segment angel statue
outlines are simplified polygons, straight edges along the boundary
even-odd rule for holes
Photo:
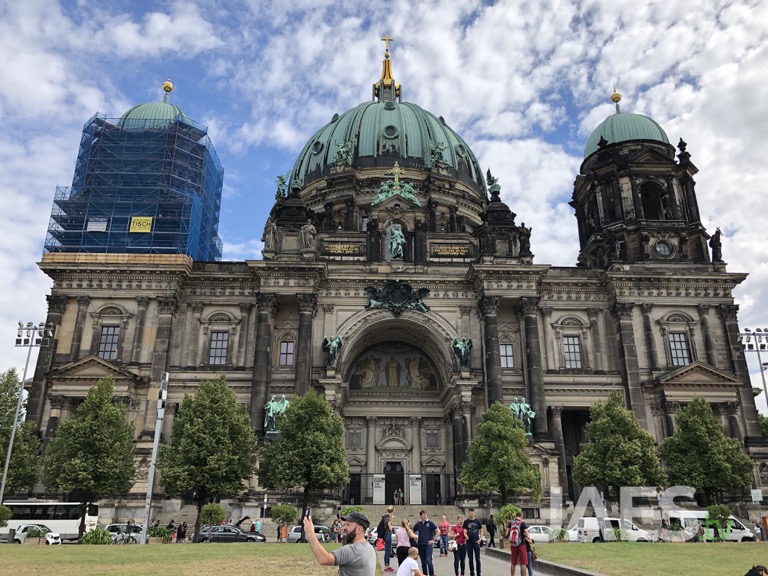
[[[326,363],[327,367],[333,367],[335,364],[339,353],[343,345],[342,338],[337,335],[336,336],[324,337],[322,344],[322,349],[326,357]]]
[[[470,356],[473,345],[471,339],[461,338],[463,339],[454,338],[452,347],[454,352],[458,358],[461,368],[469,368],[469,364]]]

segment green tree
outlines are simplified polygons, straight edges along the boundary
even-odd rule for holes
[[[235,394],[228,386],[223,376],[216,380],[202,382],[194,396],[185,395],[173,424],[171,442],[161,447],[158,462],[166,492],[171,496],[192,492],[197,509],[194,531],[194,542],[198,541],[202,509],[211,497],[234,497],[244,489],[243,481],[253,473],[254,465],[253,451],[255,443],[255,434],[244,406],[238,404]]]
[[[613,489],[617,497],[620,486],[662,486],[666,484],[666,476],[655,450],[654,439],[650,434],[641,428],[631,410],[625,408],[621,392],[613,392],[607,401],[594,404],[590,410],[590,422],[585,426],[588,442],[581,445],[579,454],[574,458],[573,469],[574,479],[582,486],[598,486],[609,490]]]
[[[292,399],[284,414],[278,416],[279,438],[264,443],[259,452],[259,465],[258,472],[260,484],[271,490],[303,489],[302,511],[309,507],[313,493],[324,489],[341,488],[349,481],[349,475],[343,442],[343,420],[317,392],[311,390],[306,395]]]
[[[759,423],[762,437],[768,439],[768,417],[762,414],[758,414]]]
[[[277,523],[283,523],[290,526],[295,520],[298,514],[295,506],[288,504],[279,504],[271,507],[271,516],[273,521]]]
[[[126,494],[133,487],[135,472],[133,446],[133,427],[127,422],[125,407],[112,402],[114,386],[112,379],[105,376],[89,392],[84,402],[78,407],[76,416],[62,422],[53,441],[49,444],[44,461],[44,479],[48,490],[63,490],[80,503],[83,516],[88,503],[97,501],[101,498]],[[79,531],[82,538],[83,522]]]
[[[707,503],[717,501],[720,491],[740,489],[751,484],[753,463],[746,454],[739,440],[726,436],[723,427],[713,414],[710,403],[702,398],[695,398],[689,405],[678,410],[676,414],[677,429],[674,434],[662,443],[660,453],[666,464],[671,483],[692,486],[702,493]]]
[[[39,478],[40,472],[39,441],[35,433],[35,423],[28,421],[24,421],[20,415],[15,434],[11,458],[9,465],[5,491],[5,497],[11,494],[32,488]],[[22,384],[15,369],[12,368],[0,374],[0,457],[4,459],[7,454],[8,445],[18,403],[18,396]],[[25,408],[26,400],[22,405],[22,412]]]
[[[515,418],[509,407],[496,401],[483,415],[468,450],[467,460],[459,478],[459,483],[467,490],[475,492],[499,492],[502,505],[506,504],[508,496],[521,493],[530,493],[535,500],[541,496],[541,481],[539,467],[530,462],[527,453],[528,440],[521,421]]]

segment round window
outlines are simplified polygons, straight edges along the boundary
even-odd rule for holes
[[[396,127],[392,125],[389,125],[384,128],[384,136],[391,139],[397,137],[398,135],[398,131]]]
[[[384,108],[387,110],[394,110],[395,108],[395,103],[391,101],[387,101],[386,103],[385,101]]]
[[[669,256],[672,252],[672,248],[668,241],[660,240],[655,243],[654,247],[657,253],[662,256]]]
[[[324,146],[322,142],[317,141],[313,144],[312,149],[313,154],[317,154],[321,152]]]

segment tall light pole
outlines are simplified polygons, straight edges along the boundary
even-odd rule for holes
[[[756,352],[760,366],[760,371],[766,402],[768,402],[768,388],[765,375],[766,365],[762,362],[761,352],[768,352],[768,328],[758,328],[754,330],[745,327],[741,333],[743,347],[745,352]]]
[[[18,321],[17,335],[15,343],[15,347],[27,347],[28,351],[18,394],[17,404],[3,471],[2,482],[0,485],[0,505],[3,502],[9,466],[12,454],[14,439],[23,400],[23,392],[29,363],[31,356],[32,349],[38,347],[48,344],[48,339],[53,337],[54,328],[52,324],[41,323],[36,326],[31,322],[25,323]]]
[[[150,517],[156,465],[160,438],[166,405],[169,377],[169,372],[161,372],[161,382],[157,404],[157,415],[153,442],[153,446],[148,474],[147,493],[146,492],[142,530],[140,540],[142,544],[147,542],[147,534]]]

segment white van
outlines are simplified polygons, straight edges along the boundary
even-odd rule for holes
[[[627,520],[622,521],[618,518],[607,517],[603,519],[603,539],[606,541],[613,541],[617,540],[616,531],[621,528],[621,539],[632,542],[648,542],[652,541],[651,535],[646,531],[638,527],[633,523]],[[600,542],[599,519],[596,517],[583,517],[578,519],[578,542]]]
[[[681,526],[685,540],[695,540],[699,526],[704,527],[704,536],[707,541],[714,541],[714,527],[707,525],[708,512],[705,510],[677,510],[669,513],[667,518],[670,526]],[[728,526],[724,540],[732,542],[742,542],[755,541],[755,534],[741,522],[732,515],[729,518]]]

